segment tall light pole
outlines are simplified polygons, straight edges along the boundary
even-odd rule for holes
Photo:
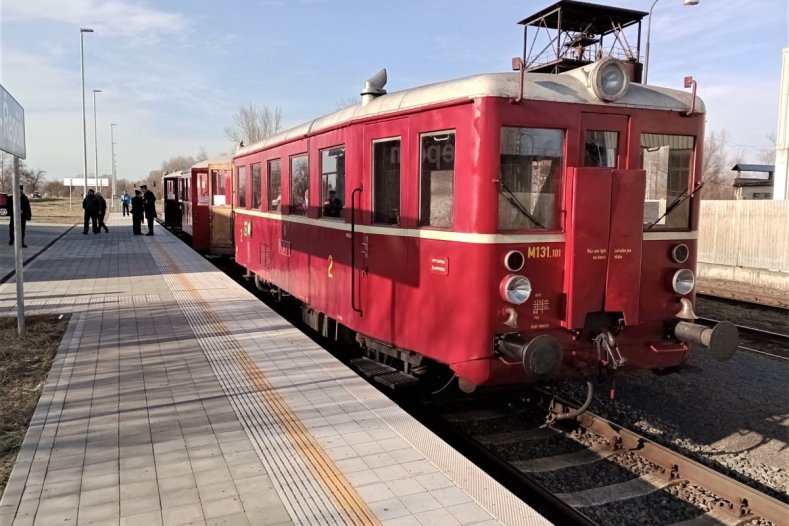
[[[649,60],[650,50],[651,22],[652,12],[655,6],[659,0],[655,0],[650,8],[648,18],[648,25],[646,42],[645,49],[645,53],[644,76],[643,84],[647,85],[648,79]],[[700,0],[683,0],[683,5],[688,6],[694,6],[698,4]]]
[[[114,148],[115,143],[114,140],[114,127],[118,125],[111,122],[111,139],[112,179],[111,200],[112,202],[111,207],[115,208],[114,207],[115,198],[116,194],[116,168]]]
[[[95,187],[97,192],[101,191],[100,190],[99,182],[98,163],[98,158],[97,137],[98,133],[97,128],[96,96],[96,93],[101,93],[102,90],[93,89],[93,98],[94,120],[94,138],[95,160],[95,171],[96,183]]]
[[[80,28],[80,52],[81,72],[82,104],[82,120],[83,142],[84,189],[83,196],[87,195],[88,179],[87,156],[86,122],[85,111],[85,85],[84,64],[83,37],[84,33],[92,33],[94,30],[87,28]]]

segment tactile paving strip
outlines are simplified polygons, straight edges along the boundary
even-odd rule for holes
[[[271,477],[277,481],[277,491],[295,522],[305,524],[378,524],[378,520],[349,482],[272,387],[235,338],[182,274],[176,272],[163,275],[182,311],[189,322],[215,373]],[[157,250],[155,259],[169,269],[179,269],[164,251]]]

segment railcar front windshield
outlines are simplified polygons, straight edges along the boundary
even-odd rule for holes
[[[695,137],[691,136],[645,133],[641,137],[641,166],[646,172],[646,184],[644,218],[644,229],[685,229],[690,227],[690,199],[685,198],[688,194],[692,167]]]
[[[530,229],[553,230],[558,228],[558,206],[560,199],[560,182],[564,159],[564,130],[553,129],[503,127],[501,133],[499,211],[498,224],[501,231]]]

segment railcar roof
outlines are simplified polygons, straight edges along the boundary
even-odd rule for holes
[[[358,104],[318,118],[237,150],[234,157],[251,153],[279,143],[314,134],[322,130],[354,121],[358,119],[384,115],[450,101],[488,97],[514,98],[518,96],[520,74],[516,72],[482,74],[408,89],[379,96],[364,106]],[[616,102],[604,102],[596,98],[586,84],[583,70],[574,70],[562,74],[526,73],[523,90],[524,99],[530,100],[629,108],[639,108],[670,111],[687,111],[691,104],[691,93],[668,88],[631,83],[627,94]],[[695,112],[705,114],[704,103],[697,96]]]
[[[232,160],[232,155],[222,155],[216,157],[199,162],[193,165],[191,168],[206,168],[210,165],[221,164],[229,164]]]

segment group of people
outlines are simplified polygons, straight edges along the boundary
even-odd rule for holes
[[[145,235],[154,236],[153,224],[156,217],[155,203],[156,198],[153,192],[149,190],[146,185],[142,185],[139,190],[135,190],[135,196],[131,198],[125,190],[120,199],[123,209],[123,215],[126,216],[129,212],[129,204],[131,208],[131,212],[134,235],[143,235],[141,227],[143,218],[147,219],[148,231]],[[88,234],[90,223],[94,234],[99,234],[103,228],[108,233],[108,229],[104,222],[107,207],[106,201],[99,193],[90,188],[83,201],[84,217],[84,223],[83,234]]]

